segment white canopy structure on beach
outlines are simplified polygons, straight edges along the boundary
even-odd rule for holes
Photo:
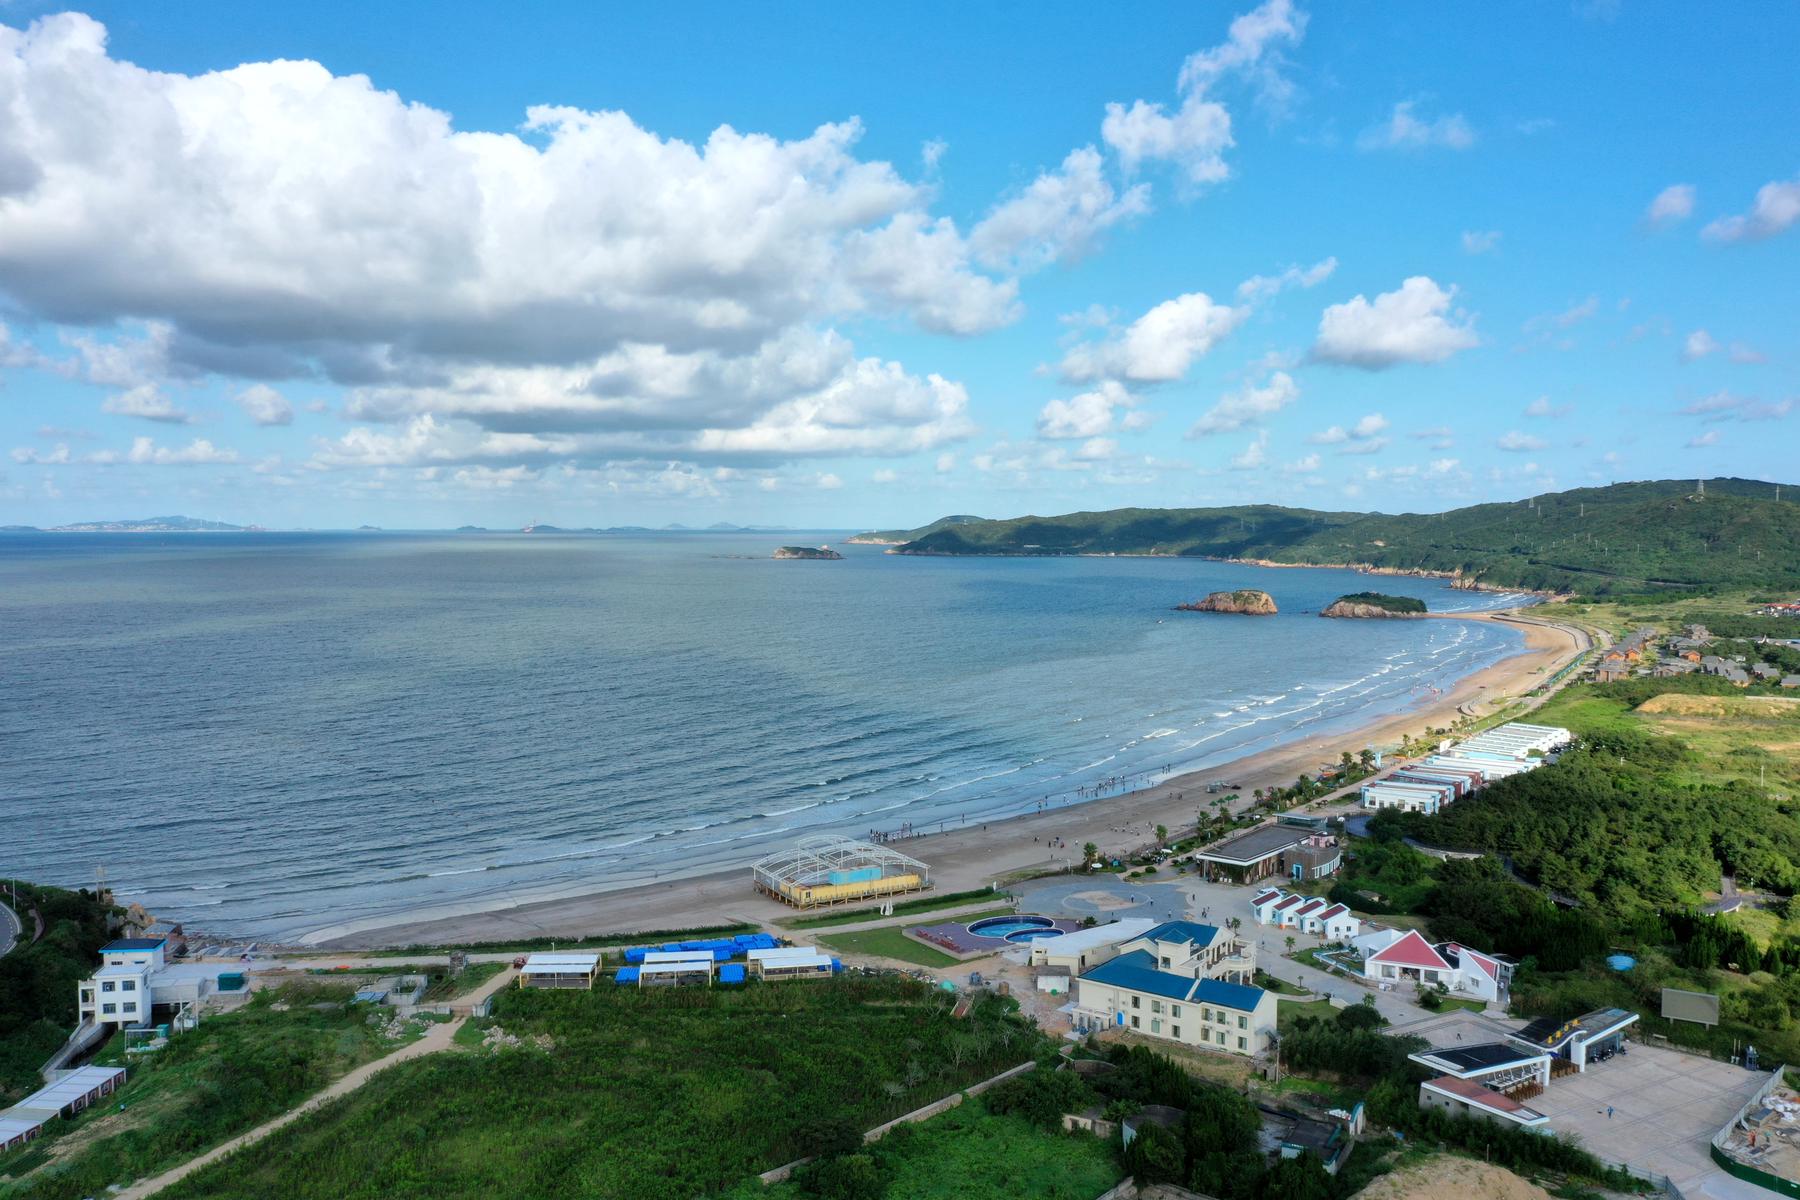
[[[660,951],[647,953],[638,971],[637,980],[639,986],[675,984],[700,981],[711,982],[716,960],[710,951]]]
[[[771,854],[752,867],[753,886],[760,892],[799,908],[848,903],[930,888],[929,866],[889,847],[835,835],[816,835],[800,839],[792,848]]]
[[[599,953],[539,953],[528,956],[525,963],[520,969],[519,986],[523,988],[580,988],[591,989],[599,967],[600,957]]]

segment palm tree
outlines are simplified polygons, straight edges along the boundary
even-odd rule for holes
[[[1291,954],[1295,948],[1296,938],[1290,935],[1285,938],[1286,947],[1287,951]]]
[[[1099,849],[1095,843],[1088,842],[1083,845],[1084,865],[1091,865],[1097,858],[1099,854]]]
[[[1359,754],[1358,759],[1365,770],[1372,770],[1375,756],[1372,748],[1365,747]]]
[[[1156,837],[1159,849],[1165,844],[1167,839],[1167,830],[1164,825],[1158,824],[1155,828]]]

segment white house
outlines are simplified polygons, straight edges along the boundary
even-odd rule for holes
[[[149,1022],[152,1001],[148,978],[165,966],[165,938],[127,938],[113,941],[101,946],[101,966],[94,976],[78,983],[78,1010],[80,1018],[100,1024],[138,1025]]]
[[[167,963],[165,938],[119,938],[100,947],[101,965],[94,975],[78,982],[78,1016],[82,1023],[136,1027],[150,1024],[154,1006],[188,1011],[185,1016],[178,1010],[174,1024],[182,1025],[193,1019],[192,1006],[221,992],[220,976],[243,973],[243,967],[229,964]]]
[[[1277,889],[1269,889],[1253,898],[1251,908],[1253,918],[1260,924],[1277,928],[1291,928],[1315,935],[1332,942],[1349,942],[1361,934],[1362,921],[1343,905],[1317,898],[1287,894]]]
[[[1383,948],[1374,950],[1365,957],[1363,975],[1370,980],[1387,984],[1408,982],[1427,987],[1441,987],[1451,992],[1489,1002],[1502,1001],[1509,987],[1512,969],[1510,964],[1457,943],[1446,942],[1433,946],[1415,931],[1406,931]]]
[[[1276,995],[1253,986],[1159,969],[1157,956],[1149,949],[1132,949],[1083,974],[1075,981],[1076,999],[1070,1010],[1077,1030],[1121,1028],[1191,1046],[1251,1057],[1265,1052],[1276,1027]]]

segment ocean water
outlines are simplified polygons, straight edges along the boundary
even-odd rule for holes
[[[1290,739],[1354,727],[1517,651],[1517,632],[1480,623],[1319,621],[1311,612],[1372,580],[1351,572],[1137,558],[908,559],[843,544],[844,562],[770,561],[774,545],[829,535],[242,535],[0,535],[0,874],[84,886],[101,866],[120,896],[215,935],[281,939],[735,867],[804,833],[932,828],[1011,815],[1214,764]],[[1232,586],[1269,590],[1283,614],[1256,618],[1171,612],[1173,604]],[[1524,599],[1453,591],[1430,579],[1381,578],[1380,589],[1422,597],[1437,612],[1492,607]]]

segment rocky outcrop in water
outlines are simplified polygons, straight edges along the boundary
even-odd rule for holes
[[[843,555],[827,547],[811,547],[783,546],[776,549],[772,556],[776,559],[821,560],[840,560]]]
[[[1176,606],[1178,611],[1210,612],[1249,615],[1274,615],[1279,611],[1273,599],[1267,592],[1244,589],[1211,593],[1202,600]]]
[[[1320,617],[1365,619],[1412,618],[1425,616],[1427,611],[1424,603],[1416,598],[1392,596],[1378,593],[1357,593],[1340,598],[1320,611]]]

